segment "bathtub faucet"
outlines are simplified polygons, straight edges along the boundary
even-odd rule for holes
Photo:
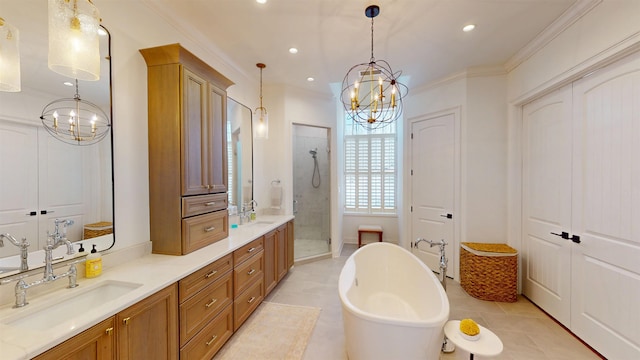
[[[431,247],[435,246],[439,246],[440,258],[439,265],[440,273],[442,277],[441,283],[446,292],[446,273],[448,261],[445,254],[445,247],[448,243],[447,244],[443,238],[438,242],[431,240],[427,240],[423,238],[418,238],[413,245],[417,248],[419,243],[424,241],[428,243]]]

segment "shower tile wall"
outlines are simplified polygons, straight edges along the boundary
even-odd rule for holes
[[[305,127],[299,133],[305,132],[305,135],[295,135],[293,160],[294,166],[294,197],[295,232],[296,240],[311,240],[324,242],[327,246],[322,253],[329,251],[328,240],[330,236],[330,206],[329,190],[330,182],[328,145],[326,129]],[[320,176],[320,184],[317,189],[311,184],[314,171],[314,161],[310,151],[317,148],[317,157]],[[319,254],[304,254],[308,256]]]

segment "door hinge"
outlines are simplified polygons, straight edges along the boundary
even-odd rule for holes
[[[411,170],[411,176],[413,176],[414,175],[413,170],[412,168]]]
[[[413,139],[414,138],[413,133],[411,133],[411,137],[409,138]]]
[[[413,212],[413,206],[410,207],[410,212]]]

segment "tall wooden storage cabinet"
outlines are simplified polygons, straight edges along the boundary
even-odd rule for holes
[[[180,255],[189,253],[228,236],[226,138],[226,109],[227,99],[226,90],[232,82],[178,44],[162,46],[140,50],[148,66],[148,100],[150,219],[150,229],[153,253]]]

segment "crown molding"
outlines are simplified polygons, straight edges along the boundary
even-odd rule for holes
[[[575,0],[577,1],[559,17],[532,40],[507,61],[504,66],[507,72],[510,72],[550,43],[554,39],[590,11],[601,3],[604,0]]]

